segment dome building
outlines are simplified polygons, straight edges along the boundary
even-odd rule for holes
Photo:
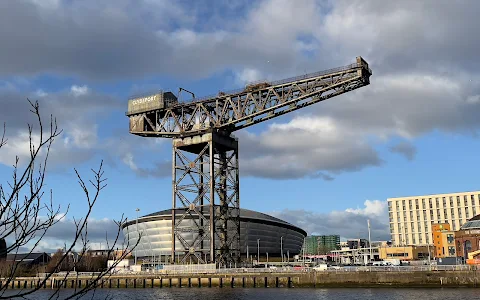
[[[280,258],[282,249],[284,257],[290,256],[290,258],[300,253],[305,237],[307,234],[304,230],[285,221],[266,214],[246,209],[240,209],[240,248],[242,261],[244,261],[248,252],[250,258],[256,259],[258,249],[261,258],[265,258],[267,254],[272,258],[276,257]],[[171,255],[171,232],[172,226],[171,209],[168,209],[143,216],[138,218],[138,220],[132,220],[122,224],[122,229],[130,245],[136,245],[139,231],[142,235],[139,244],[135,250],[137,257],[156,257],[156,260],[167,261],[167,257]],[[176,249],[182,249],[181,243],[176,241]],[[180,209],[177,209],[178,213],[181,213]],[[194,220],[188,220],[193,223]],[[189,238],[193,239],[193,235]]]

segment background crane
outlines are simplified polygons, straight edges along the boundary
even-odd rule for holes
[[[272,82],[262,81],[249,84],[243,89],[227,92],[221,92],[217,95],[179,102],[177,96],[170,92],[160,91],[155,94],[129,99],[127,116],[130,120],[130,133],[141,136],[173,138],[172,201],[172,263],[175,263],[175,256],[181,254],[180,263],[184,263],[189,259],[199,263],[214,263],[226,265],[240,262],[240,208],[238,154],[238,140],[232,136],[233,132],[318,102],[331,98],[367,85],[372,72],[367,63],[362,57],[357,57],[355,63],[342,67]]]

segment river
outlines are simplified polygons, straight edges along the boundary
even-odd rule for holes
[[[369,299],[392,300],[434,300],[438,299],[447,300],[465,300],[480,299],[480,289],[468,288],[355,288],[304,289],[296,288],[291,289],[283,288],[209,288],[157,288],[153,289],[107,289],[95,291],[95,296],[91,292],[81,299],[113,299],[117,300],[164,299],[211,300],[242,300],[246,299],[265,300],[278,300],[282,299],[295,300],[314,300],[333,299],[337,300],[352,299],[364,300]],[[30,296],[26,299],[48,299],[51,294],[50,290],[41,290]],[[64,295],[68,295],[72,292],[67,289],[61,291],[60,300]],[[6,291],[9,292],[18,292],[16,291]]]

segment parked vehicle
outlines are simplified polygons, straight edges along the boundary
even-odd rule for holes
[[[328,269],[328,265],[326,264],[320,264],[312,268],[316,271],[326,271]]]

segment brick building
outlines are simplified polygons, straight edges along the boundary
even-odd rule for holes
[[[480,250],[480,215],[477,215],[469,220],[461,226],[460,230],[455,232],[455,239],[456,251],[457,255],[468,259],[468,254]]]

